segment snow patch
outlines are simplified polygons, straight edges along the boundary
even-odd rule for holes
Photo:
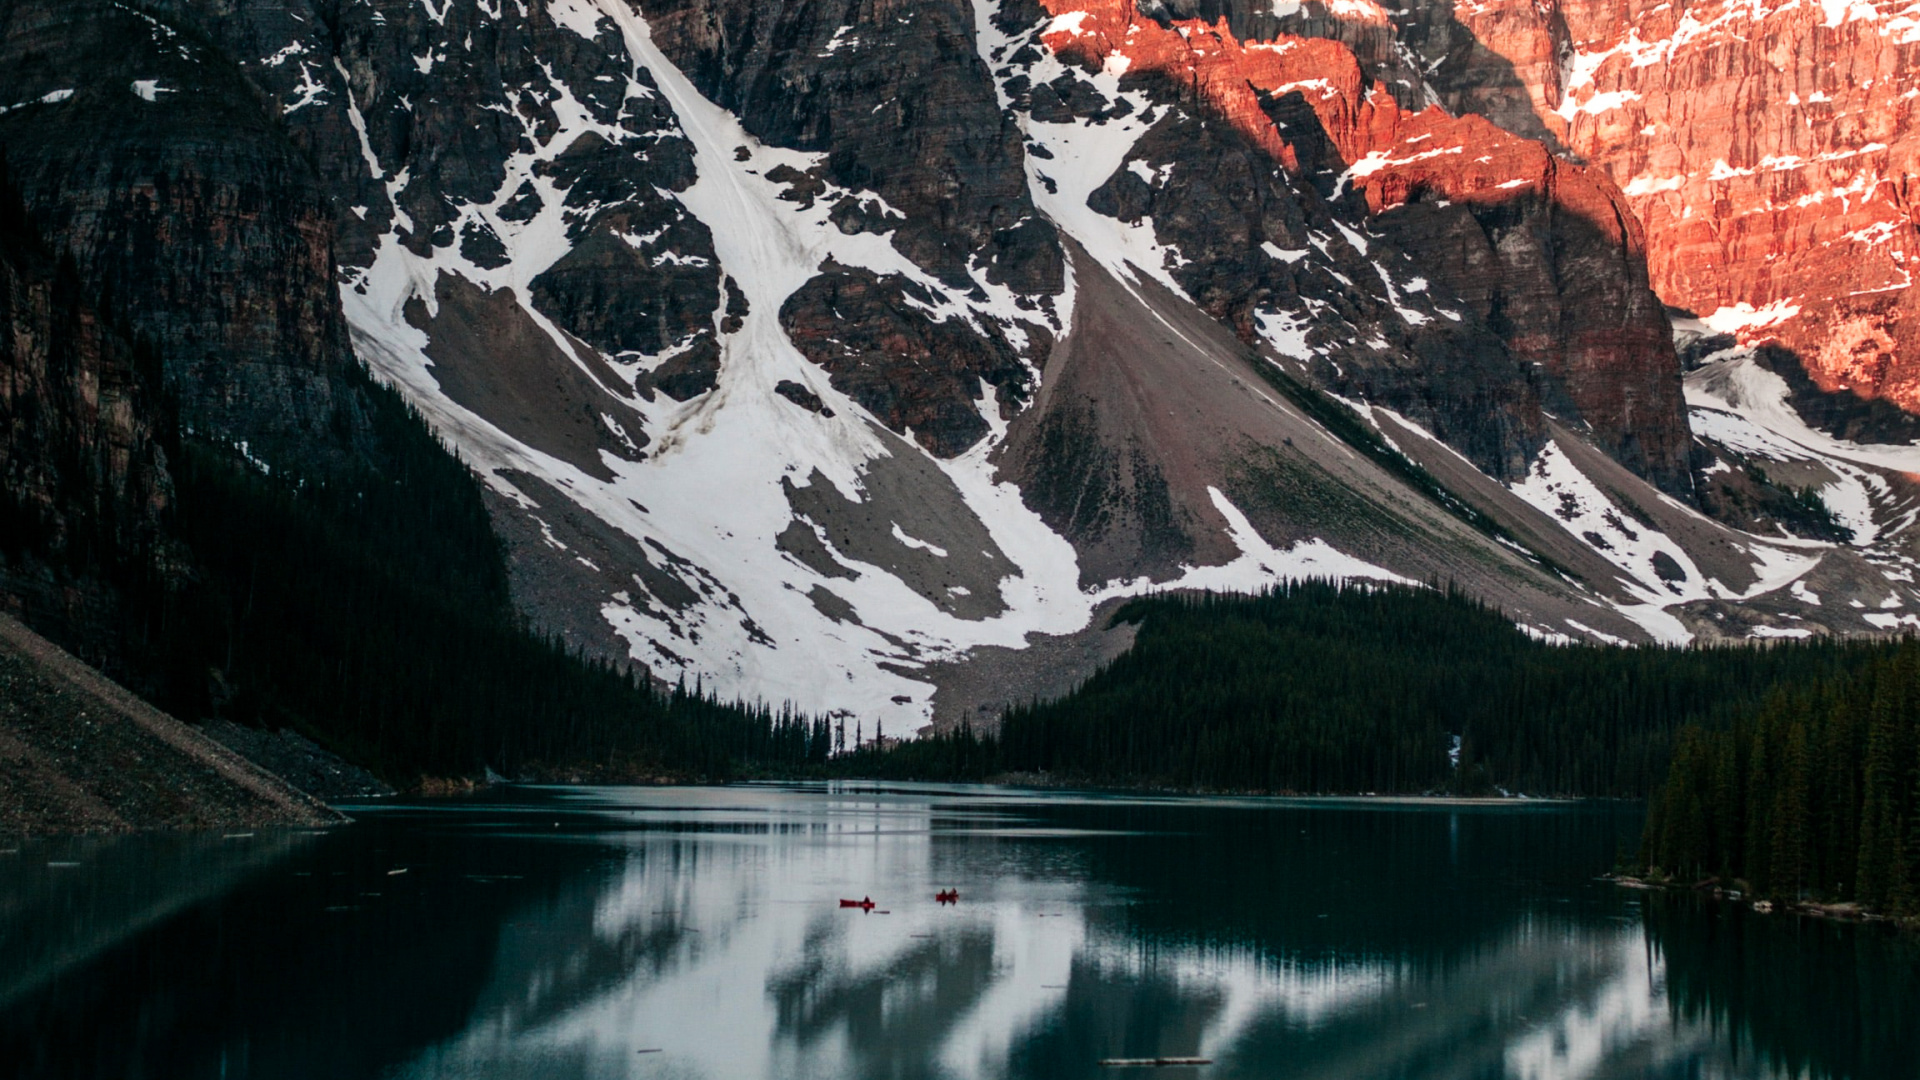
[[[908,535],[896,521],[891,527],[892,537],[907,547],[919,550],[924,550],[940,558],[948,558],[947,550],[931,543],[920,540]]]
[[[548,7],[549,16],[555,24],[568,30],[589,42],[596,41],[600,35],[601,14],[590,0],[550,0]]]
[[[1307,336],[1310,323],[1300,315],[1258,309],[1255,313],[1255,321],[1263,338],[1280,354],[1298,360],[1305,360],[1315,355]]]
[[[845,48],[857,48],[860,43],[859,38],[847,36],[856,28],[846,25],[837,28],[819,56],[828,57],[833,55]]]
[[[1659,193],[1679,190],[1684,187],[1688,179],[1687,175],[1679,174],[1658,179],[1646,173],[1633,178],[1622,190],[1624,194],[1630,197],[1641,197]]]
[[[1089,32],[1084,29],[1085,22],[1092,17],[1090,12],[1082,11],[1063,14],[1054,17],[1046,26],[1041,36],[1051,36],[1061,34],[1068,34],[1074,36],[1084,36]]]
[[[1583,101],[1577,102],[1570,93],[1555,112],[1570,123],[1581,115],[1596,115],[1614,110],[1634,101],[1641,100],[1641,95],[1634,91],[1620,90],[1595,94]]]
[[[1710,315],[1700,320],[1716,332],[1726,334],[1770,328],[1797,316],[1802,306],[1787,300],[1776,300],[1758,309],[1744,300],[1732,306],[1723,306]]]
[[[0,116],[13,111],[29,107],[36,104],[58,104],[68,100],[75,94],[73,89],[64,89],[51,92],[36,99],[7,106],[0,106]]]
[[[1567,625],[1607,645],[1620,646],[1630,644],[1627,640],[1598,630],[1570,618],[1569,618],[1564,620]]]
[[[1738,450],[1746,446],[1771,446],[1777,453],[1839,461],[1920,474],[1920,446],[1858,443],[1840,440],[1810,428],[1788,402],[1790,391],[1784,379],[1758,365],[1749,353],[1743,352],[1688,374],[1684,384],[1685,396],[1693,414],[1695,427],[1719,441],[1733,436],[1745,441],[1727,444]],[[1700,428],[1703,421],[1713,426]]]
[[[1338,582],[1366,580],[1406,584],[1419,583],[1343,553],[1319,539],[1302,541],[1285,550],[1275,549],[1257,531],[1246,516],[1218,488],[1207,487],[1212,504],[1227,522],[1228,534],[1242,554],[1226,566],[1186,567],[1180,579],[1156,586],[1144,578],[1121,585],[1110,585],[1098,594],[1099,602],[1156,588],[1164,590],[1204,590],[1251,593],[1282,583],[1316,580]]]
[[[1419,152],[1403,158],[1393,158],[1389,151],[1372,150],[1341,174],[1335,185],[1336,199],[1355,180],[1367,177],[1386,168],[1400,166],[1447,155],[1464,154],[1465,147],[1454,146]]]
[[[1510,485],[1511,490],[1624,573],[1622,583],[1630,594],[1655,607],[1712,596],[1705,578],[1686,551],[1663,533],[1631,517],[1609,499],[1597,484],[1579,470],[1556,441],[1550,441],[1535,461],[1527,477]]]

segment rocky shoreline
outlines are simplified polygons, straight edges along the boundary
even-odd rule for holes
[[[1920,917],[1902,917],[1875,912],[1855,903],[1828,903],[1816,901],[1786,901],[1761,897],[1750,897],[1745,890],[1727,887],[1718,877],[1691,883],[1652,880],[1628,874],[1609,874],[1604,878],[1623,888],[1664,893],[1690,893],[1707,896],[1717,901],[1733,903],[1748,907],[1757,914],[1794,914],[1840,922],[1863,924],[1886,924],[1909,931],[1920,932]]]

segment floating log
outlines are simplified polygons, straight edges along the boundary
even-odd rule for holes
[[[1159,1067],[1204,1066],[1213,1064],[1211,1059],[1187,1057],[1161,1057],[1157,1058],[1125,1058],[1103,1059],[1098,1064],[1104,1067]]]

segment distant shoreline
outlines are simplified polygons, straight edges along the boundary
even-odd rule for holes
[[[1437,806],[1490,806],[1561,805],[1588,802],[1635,802],[1642,801],[1598,797],[1507,795],[1483,796],[1456,796],[1440,794],[1380,794],[1365,792],[1329,792],[1309,793],[1263,790],[1231,790],[1169,786],[1115,784],[1029,773],[1008,773],[990,777],[977,783],[1048,790],[1069,790],[1108,794],[1127,794],[1208,798],[1254,798],[1280,800],[1344,801],[1374,805]],[[873,779],[847,777],[843,779]]]
[[[765,784],[857,782],[875,784],[920,784],[992,787],[1048,792],[1209,800],[1264,800],[1280,802],[1347,803],[1364,806],[1434,808],[1508,808],[1608,803],[1642,803],[1639,799],[1580,796],[1456,796],[1431,794],[1316,793],[1223,790],[1101,784],[1027,774],[1008,774],[976,780],[932,778],[802,774],[761,774],[723,779],[659,776],[597,777],[590,774],[564,777],[540,776],[523,780],[497,780],[492,784],[476,779],[423,778],[423,782],[400,794],[425,797],[470,795],[493,786],[614,787],[724,787]]]

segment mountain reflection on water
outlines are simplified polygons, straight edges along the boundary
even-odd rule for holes
[[[510,789],[470,801],[364,807],[359,824],[326,834],[30,843],[0,858],[0,944],[37,941],[37,949],[0,948],[0,1062],[23,1077],[605,1077],[818,1080],[1125,1076],[1269,1078],[1920,1076],[1920,961],[1910,943],[1881,934],[1627,892],[1595,879],[1638,834],[1638,811],[1612,806],[1411,806],[1313,801],[1146,799],[961,787],[845,785],[656,789]],[[1202,1069],[1112,1070],[1104,1057],[1211,1057]],[[838,898],[866,896],[878,911],[841,910]],[[957,907],[933,902],[945,887],[960,889]]]

